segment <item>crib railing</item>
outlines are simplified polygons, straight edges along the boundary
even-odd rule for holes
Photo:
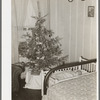
[[[81,69],[82,69],[88,72],[94,72],[96,69],[96,63],[92,62],[94,63],[84,64],[86,65],[81,65]],[[79,59],[80,62],[85,61],[86,61],[90,60],[81,56]]]
[[[53,73],[57,71],[70,70],[76,70],[81,69],[86,71],[90,73],[93,72],[97,71],[96,70],[96,59],[91,59],[91,60],[79,62],[74,62],[61,65],[50,70],[46,75],[44,79],[44,90],[43,88],[44,92],[44,95],[46,95],[48,86],[49,86],[48,81],[49,83],[49,78],[51,75]]]

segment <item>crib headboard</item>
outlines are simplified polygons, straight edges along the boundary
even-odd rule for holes
[[[86,60],[88,59],[84,60],[80,59],[82,60],[78,62],[67,63],[67,64],[60,65],[50,70],[46,75],[44,79],[44,90],[43,88],[44,92],[44,95],[46,95],[48,86],[49,86],[49,82],[48,84],[49,80],[49,76],[50,78],[51,74],[58,70],[63,70],[61,71],[66,70],[70,70],[79,69],[83,69],[90,73],[93,72],[97,71],[95,69],[97,68],[92,68],[97,66],[92,66],[95,62],[96,64],[96,59],[94,59]],[[81,56],[81,58],[82,58],[82,57]],[[85,65],[87,66],[84,66]]]

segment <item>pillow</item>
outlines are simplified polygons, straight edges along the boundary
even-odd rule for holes
[[[49,79],[49,86],[51,86],[57,83],[61,80],[72,78],[74,75],[72,71],[68,70],[69,71],[58,71],[52,74]]]
[[[71,79],[78,76],[83,75],[87,73],[89,73],[84,70],[73,70],[75,71],[70,70],[66,70],[64,71],[57,71],[50,76],[49,81],[49,86],[51,86],[59,82],[60,81],[64,80],[65,79]]]
[[[75,71],[70,70],[66,70],[64,71],[55,72],[55,73],[51,75],[51,78],[57,80],[61,80],[70,78],[81,75],[86,72],[79,70],[73,70]]]
[[[53,74],[52,73],[51,78],[58,80],[61,80],[73,77],[75,73],[75,72],[69,70],[67,71],[61,71]]]

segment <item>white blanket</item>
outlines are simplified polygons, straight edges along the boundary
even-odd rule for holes
[[[42,69],[40,75],[32,75],[30,69],[26,74],[26,78],[25,79],[26,83],[24,88],[33,89],[42,89],[43,91],[43,85],[44,77],[48,71],[43,71]]]
[[[33,89],[41,89],[42,87],[41,81],[42,82],[41,72],[40,75],[31,75],[31,72],[30,71],[26,73],[26,83],[24,88]]]

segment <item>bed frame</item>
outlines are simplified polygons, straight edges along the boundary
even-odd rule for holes
[[[74,62],[61,65],[58,66],[52,69],[45,75],[44,80],[43,87],[43,91],[42,89],[43,93],[41,94],[46,95],[47,94],[47,90],[49,86],[49,78],[51,75],[53,73],[57,71],[71,70],[74,71],[72,70],[76,70],[81,69],[86,71],[90,73],[92,72],[96,72],[96,59],[87,59],[81,56],[82,57],[80,57],[78,62]]]

